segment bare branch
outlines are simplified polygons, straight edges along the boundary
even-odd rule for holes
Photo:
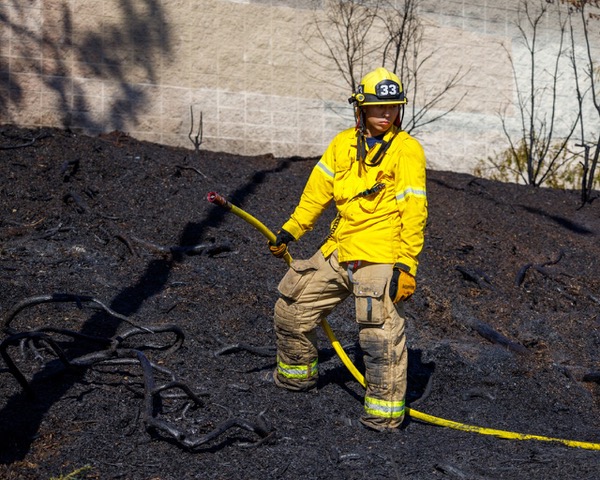
[[[597,132],[595,143],[591,143],[586,140],[586,123],[587,117],[583,116],[585,99],[590,97],[586,94],[591,93],[591,102],[600,118],[600,104],[597,96],[596,79],[597,81],[596,67],[591,52],[588,23],[586,15],[585,8],[588,2],[569,2],[575,8],[570,12],[569,19],[571,50],[571,63],[574,74],[578,108],[577,117],[581,139],[579,146],[584,148],[583,159],[580,163],[582,168],[581,187],[581,200],[582,206],[591,201],[592,193],[595,181],[596,170],[600,155],[600,132]],[[585,47],[586,60],[579,60],[576,55],[575,27],[573,20],[577,13],[580,19]],[[583,61],[582,71],[590,85],[583,90],[580,80],[580,72],[579,65]],[[592,5],[597,6],[595,1]]]
[[[191,142],[194,144],[195,152],[198,153],[203,140],[203,122],[202,111],[200,111],[199,125],[195,136],[193,138],[192,136],[194,128],[194,120],[193,107],[194,106],[190,105],[191,126],[188,136]]]
[[[515,60],[507,48],[503,46],[510,64],[516,91],[516,107],[520,123],[520,134],[510,133],[507,122],[506,111],[500,115],[504,134],[509,143],[510,160],[514,165],[522,181],[533,186],[539,186],[550,179],[556,178],[557,172],[568,163],[567,156],[567,147],[578,125],[579,115],[572,121],[561,138],[555,139],[558,119],[558,105],[559,83],[561,76],[561,64],[564,54],[564,44],[567,21],[562,17],[559,5],[554,13],[549,10],[551,3],[541,0],[535,9],[529,0],[521,0],[516,27],[519,32],[521,44],[525,47],[528,57],[527,87],[523,83],[524,74],[519,71]],[[556,15],[560,33],[552,71],[548,72],[541,70],[540,52],[544,46],[539,45],[541,30],[551,15]],[[542,78],[545,74],[550,77],[550,83],[545,83]]]
[[[412,117],[404,127],[408,133],[440,119],[455,110],[462,101],[466,94],[462,95],[450,108],[444,108],[443,112],[431,116],[430,113],[439,106],[449,91],[458,86],[466,74],[459,68],[439,90],[422,92],[419,88],[420,74],[427,61],[433,59],[434,52],[425,52],[424,27],[421,18],[417,15],[422,0],[403,0],[398,2],[389,0],[377,0],[366,2],[359,0],[328,0],[324,7],[325,17],[315,15],[314,20],[305,33],[305,41],[313,55],[323,62],[322,67],[330,70],[332,65],[352,91],[355,91],[357,82],[362,76],[366,67],[372,65],[374,55],[379,55],[381,59],[380,65],[398,74],[402,80],[412,113]],[[375,34],[374,29],[383,30],[387,34],[381,39],[381,34]]]

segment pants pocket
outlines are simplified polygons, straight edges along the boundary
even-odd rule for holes
[[[357,322],[361,325],[376,326],[382,325],[385,320],[384,299],[384,295],[386,287],[387,279],[372,280],[367,283],[354,283],[353,292],[355,296],[356,318]]]
[[[279,283],[278,288],[279,292],[282,296],[291,300],[297,300],[324,261],[324,257],[319,251],[309,259],[305,260],[294,260],[287,272]]]

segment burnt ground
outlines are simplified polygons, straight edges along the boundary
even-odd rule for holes
[[[4,328],[0,372],[0,479],[49,479],[84,469],[77,478],[112,479],[512,479],[600,479],[600,451],[575,448],[556,442],[506,439],[431,425],[410,417],[398,433],[367,432],[352,423],[362,411],[362,388],[344,368],[322,331],[319,394],[296,394],[274,388],[264,377],[274,366],[272,316],[277,284],[287,267],[268,253],[265,239],[244,221],[205,200],[208,191],[217,191],[276,230],[291,212],[316,159],[253,157],[171,148],[135,140],[118,132],[95,138],[57,129],[30,130],[0,126],[0,311]],[[570,440],[600,443],[600,200],[579,209],[578,193],[497,183],[454,172],[428,171],[430,211],[416,294],[407,305],[410,364],[408,401],[413,410],[471,425]],[[361,362],[352,302],[347,301],[328,320],[334,331],[360,369]],[[316,229],[291,248],[294,258],[310,256],[325,236],[333,212],[328,210]],[[203,403],[194,403],[184,388],[169,388],[151,397],[144,381],[163,386],[175,378]],[[28,382],[22,386],[6,363],[13,360]],[[185,339],[180,348],[160,349],[176,343],[179,328]]]

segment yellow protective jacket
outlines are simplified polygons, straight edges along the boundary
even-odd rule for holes
[[[368,151],[365,161],[357,161],[357,135],[355,127],[341,132],[334,138],[311,173],[298,204],[290,218],[282,227],[297,239],[310,230],[331,201],[335,201],[338,214],[332,223],[330,234],[321,249],[326,258],[337,248],[340,263],[361,260],[376,263],[401,263],[409,267],[411,274],[416,275],[418,256],[424,244],[424,230],[427,214],[425,154],[419,142],[404,131],[397,132],[396,127],[392,127],[383,138],[388,141],[397,133],[379,165],[369,166],[381,144],[377,144]]]

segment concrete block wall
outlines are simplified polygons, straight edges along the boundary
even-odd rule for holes
[[[270,153],[278,157],[320,155],[336,132],[353,124],[352,111],[347,101],[350,92],[338,76],[309,60],[303,36],[315,13],[313,0],[47,0],[0,0],[0,122],[25,125],[69,127],[93,134],[118,130],[140,139],[170,145],[194,148],[188,137],[191,127],[190,108],[194,114],[197,129],[200,112],[203,118],[203,149],[251,155]],[[420,87],[432,94],[458,69],[468,74],[439,107],[439,113],[465,95],[455,112],[415,133],[426,149],[430,168],[472,172],[477,160],[505,148],[498,112],[507,105],[515,107],[511,67],[501,46],[516,52],[514,24],[518,0],[422,0],[420,10],[425,26],[426,44],[432,53]]]

